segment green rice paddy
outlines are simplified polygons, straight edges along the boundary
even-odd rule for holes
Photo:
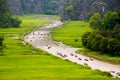
[[[77,51],[80,53],[81,53],[81,52],[88,56],[93,57],[97,59],[102,60],[107,62],[120,64],[120,57],[113,57],[102,53],[97,51],[94,51],[86,49],[82,46],[82,43],[81,38],[84,33],[90,31],[92,31],[90,27],[89,29],[89,24],[87,22],[81,21],[68,21],[68,22],[64,24],[64,25],[59,28],[54,29],[51,33],[52,33],[53,39],[54,40],[61,42],[68,45],[72,47],[80,48],[81,49]]]
[[[91,29],[87,26],[89,26],[87,22],[81,21],[70,21],[66,23],[64,23],[66,24],[62,26],[64,27],[58,28],[52,31],[53,37],[54,40],[59,41],[65,44],[69,45],[73,47],[80,47],[78,48],[83,47],[82,44],[81,40],[81,36],[87,31],[91,31]]]
[[[16,35],[20,35],[20,34],[33,29],[33,27],[35,28],[39,26],[43,25],[46,23],[48,23],[48,21],[44,20],[35,20],[33,16],[27,16],[27,18],[22,20],[22,23],[20,28],[12,28],[0,29],[0,33],[4,34],[5,36],[4,45],[6,46],[3,53],[3,56],[0,56],[0,80],[120,80],[118,79],[113,79],[105,75],[104,73],[97,70],[91,70],[87,67],[81,66],[66,60],[61,60],[61,59],[48,54],[48,53],[43,51],[39,49],[34,48],[31,46],[27,44],[24,44],[21,39],[17,38],[16,39]],[[74,27],[73,32],[75,29]],[[87,22],[86,25],[88,25]],[[72,22],[71,25],[73,24]],[[71,36],[72,38],[72,33]],[[19,18],[21,18],[22,16]],[[72,40],[74,40],[73,38]],[[76,43],[75,45],[77,45]]]

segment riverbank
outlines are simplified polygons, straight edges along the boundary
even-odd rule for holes
[[[62,25],[62,23],[58,21],[53,22],[52,24],[46,25],[41,28],[40,28],[37,30],[32,32],[25,37],[25,41],[29,43],[35,47],[40,48],[48,52],[48,53],[52,53],[51,54],[59,57],[63,59],[67,59],[75,63],[82,65],[91,67],[91,69],[98,69],[102,71],[106,71],[111,73],[114,77],[120,77],[116,74],[120,72],[120,65],[115,65],[108,63],[103,62],[98,60],[92,59],[89,57],[84,56],[77,53],[76,54],[77,49],[76,48],[72,48],[59,42],[51,41],[53,40],[48,38],[48,36],[50,35],[49,33],[52,29],[57,27],[61,25]],[[114,70],[114,74],[113,72]]]

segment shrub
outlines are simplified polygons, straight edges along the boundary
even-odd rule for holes
[[[92,33],[88,32],[86,33],[82,36],[82,42],[83,46],[87,47],[86,48],[99,51],[104,52],[112,56],[120,56],[120,41],[118,39],[112,38],[112,39],[104,37],[100,34],[97,32],[90,32]]]
[[[0,56],[3,56],[3,48],[4,50],[3,42],[4,38],[1,34],[0,36]]]
[[[104,52],[107,52],[108,50],[107,49],[108,39],[103,37],[101,40],[99,47],[99,51],[100,50]]]
[[[22,22],[20,22],[22,21],[17,18],[11,18],[11,26],[16,28],[19,27]]]
[[[4,45],[3,44],[4,37],[0,35],[0,46]]]
[[[75,42],[78,42],[80,40],[78,39],[74,39]]]
[[[91,46],[93,45],[92,42],[95,37],[96,37],[97,33],[96,32],[92,32],[88,37],[87,39],[87,43],[86,47],[90,49],[92,49]]]
[[[119,17],[117,12],[108,12],[104,15],[103,19],[103,23],[106,31],[107,30],[113,30],[116,24],[118,24]]]
[[[101,42],[102,37],[103,38],[100,34],[96,34],[96,37],[92,40],[91,44],[91,48],[94,50],[100,50],[99,47],[99,46]]]
[[[109,39],[108,42],[107,48],[110,55],[114,56],[118,56],[119,55],[120,56],[119,52],[120,53],[119,49],[120,51],[120,41],[116,39]]]
[[[91,33],[90,32],[86,32],[82,37],[82,44],[83,46],[87,46],[87,39]]]
[[[120,40],[120,33],[118,34],[116,34],[115,38],[119,40]]]
[[[120,25],[119,21],[120,19],[120,15],[116,12],[110,12],[106,13],[103,17],[103,19],[101,19],[101,17],[99,13],[96,13],[91,17],[89,22],[90,26],[94,31],[90,33],[86,33],[82,36],[82,40],[83,46],[84,46],[89,49],[100,51],[104,52],[112,56],[120,56]]]
[[[112,77],[111,73],[109,72],[104,71],[104,72],[101,73],[105,76]]]

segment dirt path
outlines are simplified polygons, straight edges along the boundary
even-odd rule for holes
[[[51,24],[47,25],[45,25],[37,30],[32,32],[29,34],[25,36],[25,41],[29,43],[35,47],[40,48],[48,52],[53,55],[57,56],[63,59],[67,59],[78,64],[80,64],[85,66],[89,66],[93,69],[98,69],[102,71],[107,71],[111,73],[114,77],[120,77],[120,65],[112,65],[114,64],[107,63],[97,60],[81,55],[76,53],[77,48],[76,50],[76,48],[72,48],[63,44],[59,42],[52,41],[52,39],[50,37],[50,33],[49,33],[52,29],[57,27],[63,24],[63,23],[59,21],[55,21]]]

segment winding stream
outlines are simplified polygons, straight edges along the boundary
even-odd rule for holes
[[[91,69],[98,69],[102,71],[106,71],[110,72],[113,76],[114,77],[120,77],[120,65],[115,65],[108,63],[93,59],[86,56],[81,55],[76,53],[77,48],[76,50],[76,48],[72,48],[59,42],[57,42],[53,41],[50,37],[50,31],[54,28],[58,27],[63,24],[62,22],[58,21],[53,21],[53,23],[51,24],[47,24],[40,28],[36,30],[25,36],[25,41],[37,48],[40,48],[55,56],[57,56],[61,58],[62,59],[67,59],[78,64],[91,67]]]

